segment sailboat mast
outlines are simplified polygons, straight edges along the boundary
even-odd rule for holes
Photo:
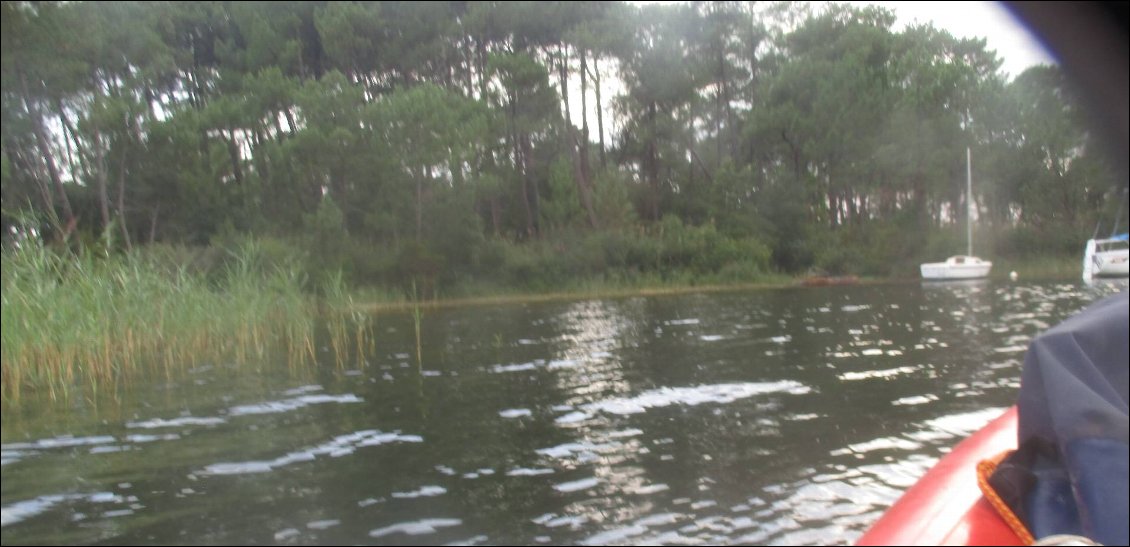
[[[972,246],[971,218],[973,207],[973,199],[971,187],[971,152],[969,147],[967,147],[967,256],[973,256]]]

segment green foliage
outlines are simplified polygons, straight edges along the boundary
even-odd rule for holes
[[[1091,231],[1084,229],[1069,229],[1043,230],[1033,227],[1021,226],[995,234],[992,248],[994,253],[999,256],[1013,258],[1031,258],[1043,256],[1082,256],[1080,249],[1080,242],[1091,238]]]
[[[639,218],[631,198],[631,186],[626,176],[617,170],[605,170],[598,173],[595,179],[594,206],[600,225],[604,227],[616,229],[625,229],[636,225]]]
[[[444,194],[429,210],[429,221],[426,240],[430,248],[439,258],[440,263],[447,265],[443,275],[445,281],[449,282],[457,278],[461,269],[478,270],[481,250],[486,241],[481,218],[474,213],[472,196],[468,188],[463,188]]]
[[[754,238],[730,238],[719,233],[712,226],[690,227],[682,225],[676,217],[665,217],[661,233],[652,235],[642,232],[605,231],[595,232],[561,231],[535,242],[515,244],[495,240],[485,243],[481,274],[462,278],[462,284],[472,286],[491,285],[539,291],[555,291],[571,289],[594,280],[629,284],[646,280],[670,283],[755,282],[767,277],[771,270],[769,248]],[[456,294],[461,290],[458,285],[451,288]]]
[[[937,260],[956,253],[960,240],[948,240],[942,245],[925,243],[907,238],[905,228],[896,223],[872,223],[843,227],[835,232],[829,232],[815,242],[815,258],[814,265],[817,270],[833,275],[859,275],[877,277],[907,275],[915,270],[920,262]]]
[[[582,214],[573,173],[573,168],[567,158],[558,158],[550,167],[548,186],[548,191],[541,205],[542,225],[549,230],[556,231],[574,226],[579,220]]]
[[[411,294],[419,294],[427,298],[435,296],[437,280],[443,272],[445,261],[444,257],[434,252],[426,246],[417,242],[411,242],[402,247],[397,258],[398,279],[402,280],[402,289],[407,293],[410,286],[412,289]]]
[[[659,226],[661,247],[660,252],[660,269],[690,272],[695,275],[711,277],[726,269],[749,272],[766,273],[769,268],[770,251],[766,246],[754,238],[731,239],[718,232],[713,224],[694,227],[684,225],[679,218],[669,215],[664,217]]]
[[[213,244],[188,264],[218,283],[212,264],[229,265],[233,245],[253,236],[268,255],[298,263],[310,290],[340,282],[402,292],[416,279],[421,291],[437,292],[464,285],[553,287],[586,279],[710,280],[746,278],[773,271],[896,274],[962,250],[959,212],[973,199],[986,247],[1007,257],[1076,251],[1101,215],[1110,188],[1121,184],[1080,121],[1081,109],[1061,69],[1037,66],[1009,82],[983,39],[961,39],[925,24],[896,30],[893,13],[880,7],[775,5],[717,2],[638,6],[626,3],[202,2],[4,2],[2,8],[2,198],[0,236],[8,243],[24,236],[14,209],[33,208],[44,239],[99,256],[147,246],[176,249]],[[974,197],[964,191],[965,148],[973,150]]]
[[[313,287],[322,287],[329,281],[331,276],[339,274],[345,265],[348,235],[345,229],[342,212],[331,197],[326,195],[315,212],[304,219],[305,248],[307,259],[306,269]]]

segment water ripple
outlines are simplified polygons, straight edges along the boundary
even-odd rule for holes
[[[136,428],[151,429],[173,427],[180,427],[194,425],[218,425],[226,423],[225,418],[215,417],[197,417],[188,416],[172,419],[164,419],[158,418],[137,422],[127,422],[126,428]]]
[[[440,528],[458,526],[462,524],[462,520],[451,518],[429,518],[411,522],[401,523],[382,528],[376,529],[369,532],[369,537],[378,538],[389,535],[401,533],[412,536],[431,534],[435,533]]]
[[[413,499],[423,497],[432,497],[441,495],[447,492],[445,488],[438,486],[430,485],[428,486],[424,486],[414,491],[408,492],[395,492],[391,494],[391,497],[398,499]]]
[[[278,413],[293,411],[310,405],[332,403],[346,404],[363,402],[364,400],[352,394],[342,395],[306,395],[284,400],[266,402],[255,404],[234,406],[228,410],[229,415],[237,416]]]
[[[727,404],[741,399],[769,393],[806,394],[810,392],[810,388],[796,381],[785,380],[776,382],[717,384],[692,387],[663,388],[647,391],[633,397],[607,399],[583,405],[582,411],[569,414],[558,418],[556,422],[560,424],[574,422],[589,418],[598,411],[618,415],[625,415],[643,413],[650,409],[661,408],[677,404],[695,406],[706,403]]]
[[[200,473],[206,475],[229,475],[263,473],[299,462],[312,461],[318,456],[338,457],[351,454],[358,448],[394,443],[422,443],[424,438],[416,435],[403,435],[398,432],[384,433],[377,430],[368,430],[337,437],[327,443],[310,448],[288,453],[272,460],[260,460],[217,463],[206,466]]]
[[[601,483],[601,479],[593,477],[595,478],[589,478],[552,485],[554,489],[560,492],[572,492],[589,489],[594,487]]]
[[[91,503],[102,503],[121,504],[136,500],[136,498],[128,498],[109,492],[97,492],[92,494],[61,494],[45,495],[0,507],[0,527],[4,527],[24,521],[44,513],[59,504],[83,501]],[[109,511],[104,513],[104,516],[121,516],[125,514],[118,511]],[[131,514],[133,510],[128,510]]]

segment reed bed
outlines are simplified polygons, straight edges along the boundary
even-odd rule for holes
[[[314,360],[314,326],[320,312],[325,313],[335,352],[341,360],[354,334],[359,349],[372,337],[370,319],[355,312],[340,286],[324,306],[302,291],[302,278],[297,268],[263,265],[253,241],[239,248],[218,273],[198,273],[142,253],[106,256],[57,252],[32,244],[2,252],[2,307],[0,311],[0,367],[2,371],[2,395],[5,403],[17,403],[26,390],[45,393],[52,399],[69,399],[77,389],[89,397],[127,385],[136,373],[146,371],[173,374],[203,361],[260,362],[276,358],[280,347],[290,367]]]
[[[323,309],[323,315],[326,319],[327,332],[335,363],[338,368],[343,368],[352,353],[353,361],[361,361],[365,355],[375,354],[375,315],[363,311],[354,300],[340,272],[330,275],[321,290]]]

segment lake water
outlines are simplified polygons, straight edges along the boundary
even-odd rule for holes
[[[411,314],[377,315],[374,352],[297,370],[282,365],[257,371],[231,363],[201,364],[188,373],[138,382],[117,405],[74,402],[75,412],[51,411],[32,402],[3,416],[2,543],[211,544],[730,544],[849,544],[950,447],[1013,404],[1026,345],[1033,336],[1106,295],[1127,289],[1124,281],[1086,286],[1075,283],[902,284],[773,290],[425,310],[419,359]]]

